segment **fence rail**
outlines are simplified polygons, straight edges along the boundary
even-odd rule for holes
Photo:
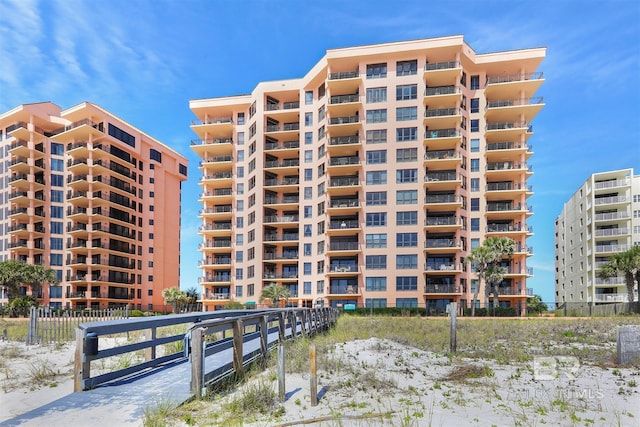
[[[76,330],[76,347],[74,371],[74,391],[87,390],[106,383],[147,373],[151,369],[171,363],[179,363],[191,356],[192,361],[232,348],[237,349],[241,342],[249,342],[270,331],[277,331],[276,322],[281,331],[287,328],[288,332],[284,334],[285,338],[296,337],[299,330],[314,331],[334,323],[339,311],[329,308],[308,309],[304,308],[288,309],[250,310],[226,310],[141,318],[86,323],[80,324]],[[144,352],[144,360],[137,362],[136,360],[109,372],[92,372],[92,363],[107,358],[130,354],[137,352]],[[144,331],[137,341],[127,340],[125,344],[100,349],[99,343],[101,339],[119,334],[128,334],[136,331]],[[231,367],[225,365],[216,372],[209,372],[207,377],[202,376],[203,383],[234,372],[231,368],[237,369],[241,366],[234,362]],[[244,365],[259,356],[258,351],[244,356]],[[282,326],[280,318],[286,319],[285,313],[297,322]],[[161,332],[159,328],[175,327]],[[206,331],[202,335],[193,331]]]
[[[75,330],[81,323],[111,320],[125,319],[129,317],[129,312],[128,308],[77,311],[60,311],[39,307],[31,307],[26,342],[27,345],[39,344],[48,344],[72,341],[75,337]]]

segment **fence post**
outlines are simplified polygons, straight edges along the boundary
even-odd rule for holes
[[[279,397],[280,401],[285,402],[285,358],[284,345],[281,340],[278,347],[278,377],[279,393]]]
[[[233,366],[235,371],[237,375],[242,375],[243,371],[243,322],[240,318],[233,322]]]
[[[74,392],[82,391],[84,388],[84,380],[90,378],[90,362],[85,359],[85,348],[84,331],[80,328],[76,328],[76,347],[74,361]]]
[[[285,314],[284,312],[280,312],[279,314],[278,312],[279,332],[279,342],[283,342],[286,338],[286,321]]]
[[[457,325],[457,303],[452,301],[449,305],[450,309],[449,308],[451,318],[450,333],[450,351],[455,354],[457,347],[456,327]]]
[[[156,358],[156,347],[155,345],[145,349],[145,360],[148,361],[152,360]],[[156,334],[157,330],[156,327],[152,327],[152,328],[147,330],[150,336],[150,340],[154,342],[156,338]]]
[[[318,406],[317,378],[316,357],[316,349],[315,344],[311,344],[309,348],[310,360],[310,388],[311,406]]]
[[[260,330],[261,334],[260,336],[261,350],[262,356],[265,360],[268,356],[268,316],[266,315],[260,318]]]
[[[29,325],[27,335],[27,340],[26,344],[31,345],[35,344],[36,338],[36,328],[38,313],[36,307],[30,307],[30,312]]]
[[[202,396],[203,376],[204,348],[203,344],[204,330],[203,328],[197,328],[190,331],[191,336],[189,341],[191,344],[191,391],[199,400]]]

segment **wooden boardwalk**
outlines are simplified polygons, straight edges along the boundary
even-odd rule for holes
[[[128,378],[113,381],[91,390],[73,393],[41,407],[0,423],[0,427],[17,426],[51,427],[88,426],[96,427],[107,426],[141,426],[146,408],[152,408],[160,402],[164,405],[168,403],[176,407],[192,397],[190,389],[191,373],[191,366],[186,357],[146,372],[134,375]],[[233,348],[227,348],[207,357],[205,361],[207,371],[213,371],[229,364],[233,359]],[[247,355],[260,349],[260,338],[244,342],[243,353]],[[268,334],[268,340],[270,344],[278,342],[278,332]]]

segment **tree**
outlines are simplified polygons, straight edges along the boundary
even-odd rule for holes
[[[605,279],[620,275],[624,276],[627,289],[628,297],[629,302],[634,302],[634,295],[635,281],[640,282],[640,246],[633,246],[632,248],[624,252],[613,254],[605,264],[601,266],[598,272],[598,277]]]
[[[58,282],[56,274],[54,270],[38,265],[29,264],[21,261],[10,260],[0,262],[0,288],[4,288],[9,302],[10,307],[13,300],[20,296],[20,287],[23,286],[30,288],[32,295],[36,295],[41,288],[43,283],[50,284],[54,284]],[[35,302],[35,297],[31,301]]]
[[[191,287],[184,291],[187,297],[187,303],[190,304],[195,304],[198,300],[200,296],[200,294],[199,290],[195,287]]]
[[[273,308],[280,306],[280,300],[284,300],[285,306],[290,296],[290,292],[288,288],[274,284],[273,284],[263,288],[262,293],[260,299],[261,302],[266,299],[270,299]]]
[[[541,296],[537,295],[535,295],[527,301],[527,307],[530,313],[534,313],[539,314],[543,312],[546,312],[548,309],[547,305],[543,302]]]
[[[493,292],[494,298],[494,313],[495,311],[495,305],[499,303],[498,290],[498,286],[502,281],[506,270],[500,265],[502,260],[505,256],[510,258],[513,254],[515,250],[515,243],[512,239],[504,237],[490,237],[484,241],[482,245],[473,249],[467,259],[472,265],[478,276],[479,282],[474,293],[474,300],[472,303],[472,316],[475,316],[475,301],[477,300],[481,283],[484,279],[485,285],[485,302],[488,307],[489,294]]]
[[[173,313],[178,313],[179,309],[179,305],[187,303],[189,298],[186,293],[182,291],[178,288],[168,288],[161,291],[166,304],[171,304],[173,309]]]

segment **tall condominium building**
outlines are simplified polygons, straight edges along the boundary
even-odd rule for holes
[[[204,305],[210,310],[232,300],[257,303],[264,287],[275,283],[290,288],[290,302],[301,306],[350,304],[379,307],[427,307],[429,312],[443,311],[450,301],[469,307],[479,280],[464,258],[489,236],[507,236],[516,242],[516,254],[502,263],[508,270],[499,292],[501,304],[523,309],[529,295],[526,282],[531,273],[526,260],[532,254],[525,241],[532,233],[526,222],[533,212],[527,201],[530,196],[531,121],[544,105],[541,98],[534,96],[544,79],[537,69],[545,55],[545,48],[478,54],[459,36],[329,50],[303,78],[259,83],[251,94],[190,101],[190,107],[196,118],[191,127],[200,139],[192,141],[192,148],[201,158],[202,284]]]
[[[555,221],[555,252],[556,256],[555,277],[556,303],[568,302],[596,304],[601,303],[629,301],[624,276],[602,279],[597,276],[598,269],[609,260],[610,256],[630,249],[632,245],[640,245],[640,175],[633,175],[633,168],[593,174],[565,204],[562,211]]]
[[[64,110],[49,101],[19,106],[0,115],[0,260],[19,260],[52,268],[57,272],[60,284],[45,289],[37,296],[43,304],[55,308],[99,308],[125,306],[146,310],[163,304],[162,289],[179,286],[179,255],[181,182],[187,179],[187,160],[170,148],[96,105],[86,102]]]

